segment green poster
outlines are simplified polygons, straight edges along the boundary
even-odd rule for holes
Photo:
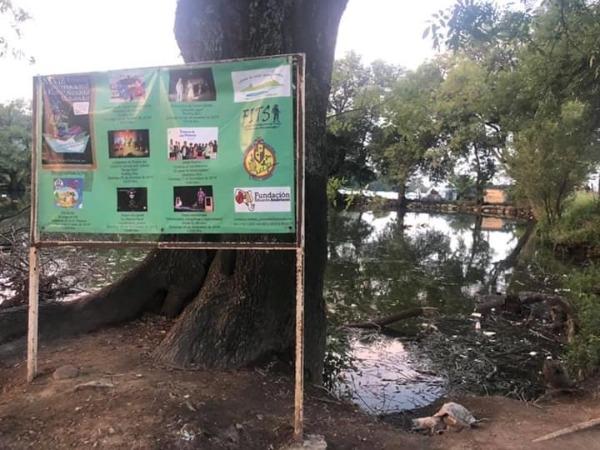
[[[41,92],[40,133],[38,141],[38,228],[41,233],[140,233],[144,234],[215,233],[295,233],[295,149],[293,132],[295,124],[291,57],[273,58],[156,68],[38,77]]]

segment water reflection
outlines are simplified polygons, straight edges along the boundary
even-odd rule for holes
[[[474,308],[474,294],[504,289],[511,271],[506,266],[500,275],[494,269],[512,253],[523,227],[516,223],[497,218],[466,215],[451,215],[390,211],[381,213],[369,212],[332,212],[330,218],[329,255],[325,292],[331,329],[331,340],[336,343],[336,355],[345,352],[335,387],[337,393],[350,399],[369,412],[387,413],[424,406],[444,394],[447,377],[429,372],[427,360],[414,338],[422,335],[423,327],[438,331],[443,321],[417,319],[400,322],[391,327],[402,339],[379,335],[367,337],[355,331],[342,331],[343,324],[388,316],[413,307],[436,307],[441,317],[460,316],[460,333],[457,325],[436,334],[452,338],[453,333],[468,334],[465,328],[473,331],[473,340],[478,341],[470,315]]]
[[[432,373],[427,367],[427,362],[422,358],[415,360],[413,355],[417,352],[412,349],[413,345],[384,335],[374,334],[365,336],[355,333],[349,338],[349,345],[352,350],[353,363],[351,368],[343,369],[339,375],[340,382],[336,384],[337,395],[351,400],[373,414],[377,415],[397,411],[414,409],[428,405],[445,393],[445,379]]]
[[[326,275],[326,293],[331,320],[339,324],[383,315],[416,306],[435,306],[446,312],[470,312],[473,308],[473,293],[486,289],[488,277],[495,263],[504,259],[516,243],[517,224],[495,219],[492,227],[480,217],[461,215],[436,215],[409,212],[399,216],[397,212],[375,213],[344,212],[331,214],[330,220],[329,259]],[[505,283],[503,278],[497,288],[501,289]]]

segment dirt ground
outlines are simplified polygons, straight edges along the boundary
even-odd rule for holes
[[[39,358],[41,375],[29,386],[25,381],[25,365],[21,349],[0,348],[0,449],[64,449],[68,448],[147,449],[280,449],[292,435],[293,383],[289,376],[266,368],[237,371],[181,371],[157,366],[148,355],[165,333],[170,323],[154,318],[146,318],[123,326],[42,345]],[[476,417],[489,419],[480,428],[434,436],[424,436],[407,432],[359,412],[355,407],[337,402],[318,389],[309,387],[306,402],[306,433],[324,435],[330,449],[424,449],[428,450],[507,449],[600,449],[600,427],[538,444],[531,444],[532,439],[572,424],[600,416],[599,390],[593,389],[581,398],[571,398],[538,407],[499,397],[470,397],[455,399],[472,410]],[[56,381],[52,375],[55,369],[70,363],[80,369],[78,377]]]

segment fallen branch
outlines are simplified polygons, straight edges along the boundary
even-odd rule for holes
[[[532,442],[534,443],[549,440],[579,431],[585,430],[593,427],[600,424],[600,418],[596,418],[591,420],[579,423],[566,428],[561,429],[552,433],[550,433],[535,439]]]
[[[475,312],[485,314],[496,308],[506,310],[516,306],[529,305],[544,302],[551,306],[557,306],[570,316],[574,315],[573,309],[567,300],[563,297],[559,295],[535,292],[521,291],[516,296],[506,295],[488,295],[480,298],[484,301],[476,306]]]
[[[370,321],[351,323],[345,325],[343,327],[365,329],[378,329],[399,321],[404,319],[422,316],[429,316],[437,312],[439,309],[432,307],[417,307],[392,315]]]
[[[99,389],[112,388],[115,386],[112,382],[108,380],[100,379],[101,380],[96,380],[78,384],[74,387],[73,391],[78,391],[84,389]]]
[[[574,314],[573,310],[569,302],[563,297],[558,295],[535,292],[521,291],[518,295],[522,305],[529,305],[535,303],[544,302],[551,306],[556,306],[560,308],[564,311],[570,316],[573,316]]]

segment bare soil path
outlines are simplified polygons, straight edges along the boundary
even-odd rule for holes
[[[216,371],[182,371],[157,366],[149,356],[171,323],[153,318],[146,318],[122,326],[42,345],[40,356],[41,375],[30,386],[25,381],[25,366],[22,353],[10,356],[0,350],[0,449],[65,449],[69,448],[140,449],[279,449],[286,443],[292,434],[293,384],[290,377],[260,368],[234,372]],[[308,390],[306,411],[306,432],[324,435],[330,449],[439,449],[449,450],[486,449],[539,449],[600,450],[600,428],[537,444],[530,443],[535,438],[574,423],[600,416],[600,402],[597,390],[577,399],[572,398],[538,408],[516,401],[498,397],[470,397],[455,399],[471,409],[476,416],[491,419],[478,429],[429,437],[406,432],[358,412],[354,406],[338,403],[316,388]],[[52,375],[55,369],[68,364],[78,367],[81,373],[75,378],[55,380]]]

